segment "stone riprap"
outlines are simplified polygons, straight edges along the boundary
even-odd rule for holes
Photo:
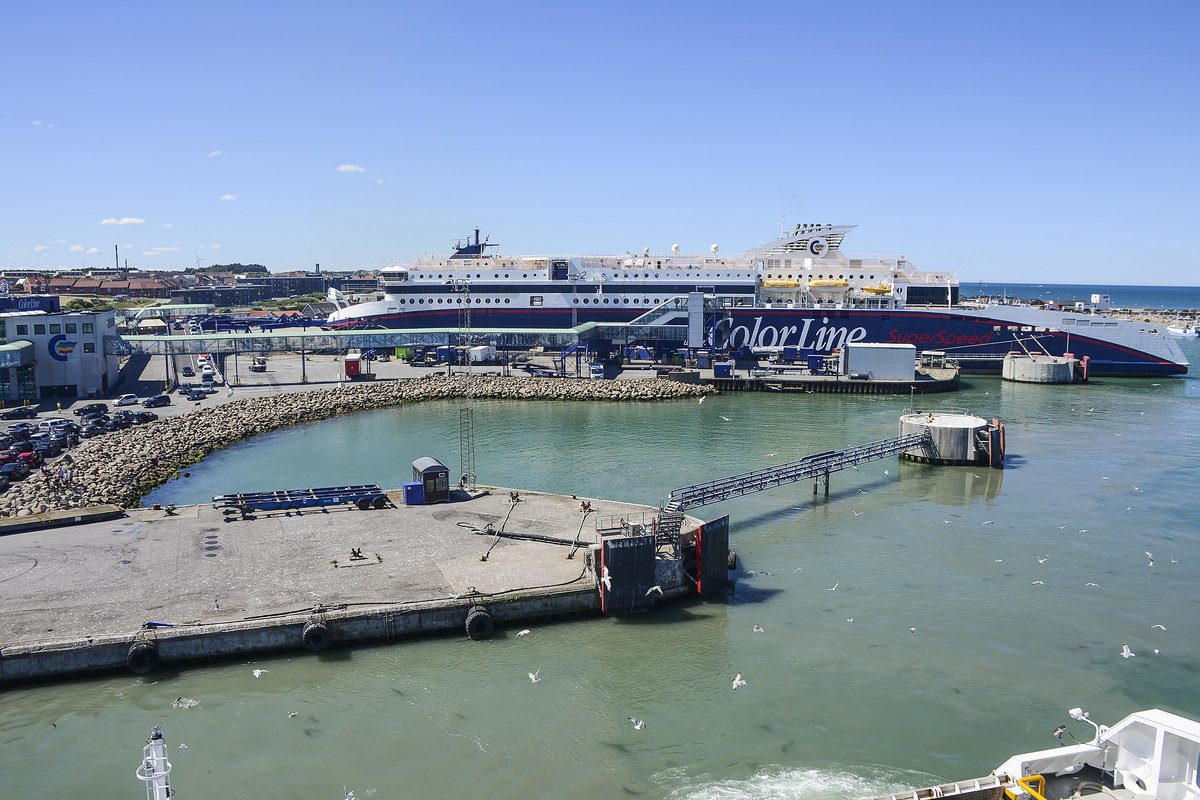
[[[0,498],[0,516],[13,517],[107,504],[129,507],[137,505],[141,496],[206,455],[254,435],[304,422],[412,402],[463,397],[468,385],[466,376],[432,375],[416,379],[350,384],[324,389],[248,398],[175,416],[90,439],[69,451],[70,463],[54,463],[48,476],[36,470],[25,481],[13,484]],[[698,397],[715,391],[709,387],[663,379],[625,380],[583,380],[526,377],[478,376],[471,381],[472,395],[479,398],[523,400],[650,401]],[[54,474],[60,465],[72,471],[71,484],[61,485]]]

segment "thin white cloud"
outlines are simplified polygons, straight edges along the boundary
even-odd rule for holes
[[[224,152],[221,150],[215,150],[210,152],[205,155],[206,158],[213,158],[221,156]]]
[[[344,164],[337,167],[337,171],[347,173],[359,173],[366,172],[364,168],[360,166],[352,164]]]
[[[60,240],[52,240],[51,244],[63,244],[67,243],[67,240],[63,239],[58,239]]]
[[[69,252],[82,252],[85,248],[81,245],[73,245],[69,247]]]
[[[145,224],[145,219],[140,218],[124,217],[119,219],[115,218],[108,218],[100,221],[98,224],[103,225],[115,225],[138,224]]]
[[[99,248],[93,247],[94,248],[90,248],[85,252],[88,254],[94,254],[100,252]]]
[[[173,223],[164,223],[163,226],[165,228],[169,228],[173,227]]]
[[[226,194],[219,197],[223,201],[231,201],[237,199],[237,194]]]
[[[44,245],[38,245],[33,248],[34,252],[39,252],[44,251],[48,249],[48,247]]]

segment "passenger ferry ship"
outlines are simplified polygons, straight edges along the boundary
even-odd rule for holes
[[[381,272],[382,300],[351,305],[331,290],[331,298],[339,307],[325,322],[330,329],[459,329],[465,306],[470,308],[472,329],[569,329],[584,323],[630,323],[639,343],[655,345],[654,330],[689,325],[689,299],[703,298],[703,345],[717,350],[795,347],[800,351],[825,354],[853,342],[912,343],[918,351],[935,350],[957,359],[966,371],[999,371],[1004,353],[1015,350],[1086,358],[1091,376],[1154,376],[1187,373],[1188,362],[1173,339],[1152,326],[1090,314],[1023,306],[961,303],[959,282],[950,272],[918,270],[905,258],[851,258],[840,250],[853,225],[804,224],[741,256],[724,256],[714,244],[708,254],[681,255],[676,244],[669,254],[631,253],[610,256],[498,255],[488,238],[460,241],[448,257],[427,256]],[[679,337],[664,336],[661,345],[678,347]]]

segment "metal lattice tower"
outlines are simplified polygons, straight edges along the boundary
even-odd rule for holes
[[[468,281],[464,279],[458,282],[456,288],[461,297],[463,305],[460,311],[459,320],[460,335],[466,347],[466,389],[460,401],[459,418],[460,460],[460,475],[465,475],[471,488],[475,487],[474,400],[474,390],[472,366],[469,348],[472,342],[471,319],[471,300]],[[450,362],[454,360],[451,354]]]

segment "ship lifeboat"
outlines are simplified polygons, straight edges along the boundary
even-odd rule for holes
[[[892,289],[891,285],[884,283],[880,283],[876,286],[862,287],[862,291],[869,294],[882,296],[891,294]]]
[[[831,301],[836,300],[845,294],[849,288],[849,282],[843,279],[825,278],[815,278],[808,281],[807,286],[810,294],[822,301]]]
[[[793,279],[764,279],[761,284],[764,289],[773,290],[794,290],[800,286],[800,282]]]

